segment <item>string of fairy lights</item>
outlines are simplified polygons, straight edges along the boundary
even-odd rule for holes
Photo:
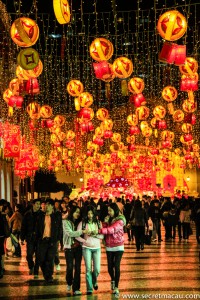
[[[110,98],[106,94],[106,84],[95,77],[92,65],[93,61],[89,53],[89,46],[96,36],[105,37],[113,43],[114,49],[113,62],[116,57],[125,56],[132,60],[134,68],[133,74],[143,79],[145,83],[144,93],[150,112],[149,118],[153,117],[152,110],[158,103],[166,108],[166,102],[162,99],[161,94],[163,87],[169,84],[179,88],[180,74],[176,66],[158,62],[158,56],[163,43],[162,38],[156,33],[156,23],[159,17],[167,8],[168,1],[164,1],[162,8],[158,7],[158,1],[154,1],[153,8],[146,10],[141,8],[141,1],[137,0],[137,9],[132,11],[118,11],[115,0],[111,0],[112,11],[98,11],[98,0],[93,0],[93,12],[84,12],[85,2],[81,1],[79,11],[73,11],[73,0],[69,1],[72,11],[71,22],[66,26],[59,25],[52,14],[38,12],[38,0],[33,0],[31,8],[26,16],[35,19],[40,29],[40,38],[34,47],[40,55],[44,68],[39,78],[40,94],[34,96],[35,101],[42,105],[46,104],[52,106],[54,116],[58,114],[65,115],[67,121],[65,125],[66,130],[75,130],[74,119],[76,115],[73,98],[66,92],[66,85],[73,78],[79,79],[84,85],[85,89],[93,95],[94,101],[93,106],[94,112],[103,107],[108,109],[114,124],[113,130],[119,132],[125,142],[129,126],[125,120],[127,115],[134,112],[134,108],[129,99],[129,95],[122,95],[121,86],[122,79],[117,78],[110,83]],[[198,28],[199,20],[198,12],[200,8],[200,4],[174,1],[173,9],[175,8],[185,15],[189,25],[187,32],[179,43],[185,44],[187,48],[187,56],[192,56],[199,62],[199,53],[200,33]],[[19,49],[11,41],[8,31],[5,27],[1,34],[0,47],[0,78],[0,89],[2,94],[11,79],[15,77],[16,59]],[[12,123],[20,123],[22,131],[27,137],[34,135],[34,139],[44,155],[48,154],[51,146],[49,142],[49,132],[41,127],[31,133],[28,123],[29,117],[26,113],[26,107],[30,100],[30,96],[26,96],[22,109],[15,109],[14,114],[11,118]],[[180,147],[179,137],[182,131],[177,123],[172,122],[172,116],[168,113],[165,119],[169,129],[176,132],[176,138],[174,142],[174,147]],[[15,12],[10,14],[12,21],[23,15],[23,0],[14,1]],[[1,98],[0,103],[0,119],[7,120],[7,104]],[[196,143],[200,142],[200,128],[198,122],[192,127]],[[177,110],[187,95],[183,92],[179,92],[177,100],[173,104]],[[136,144],[145,144],[145,138],[139,134],[136,138]],[[93,133],[89,133],[82,138],[85,143],[92,138]],[[108,139],[101,150],[104,154],[110,146]],[[200,106],[197,100],[197,109],[195,113],[198,120]],[[195,98],[199,99],[199,91],[195,91]],[[154,138],[150,137],[151,144],[157,143]],[[94,119],[94,125],[98,126],[98,120]]]

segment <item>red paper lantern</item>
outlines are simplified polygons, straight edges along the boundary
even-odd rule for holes
[[[38,94],[40,92],[39,85],[37,78],[31,78],[27,81],[26,85],[26,89],[27,93],[32,94]]]
[[[112,138],[113,136],[113,132],[110,130],[105,130],[104,133],[104,138],[107,139],[108,138]]]
[[[96,78],[101,79],[106,75],[109,75],[107,74],[111,75],[111,71],[109,67],[109,63],[106,61],[101,61],[98,63],[93,63],[93,66]]]
[[[88,120],[88,121],[93,119],[94,115],[94,111],[90,108],[82,108],[78,113],[79,122],[85,121]]]
[[[23,100],[24,100],[22,96],[11,96],[8,102],[8,105],[12,107],[14,107],[16,104],[16,107],[21,108],[22,106]]]
[[[190,77],[183,75],[180,82],[180,90],[183,91],[197,91],[198,89],[198,74],[197,74],[194,76]]]
[[[82,123],[80,124],[80,128],[82,133],[86,133],[94,130],[94,126],[93,126],[92,122],[85,122],[87,123]]]
[[[134,151],[136,148],[134,144],[130,144],[129,146],[128,144],[128,150],[130,151]]]
[[[185,142],[189,142],[192,141],[193,137],[192,134],[189,133],[184,135],[184,140]]]
[[[141,107],[139,106],[144,105],[146,104],[146,100],[142,93],[138,94],[136,94],[131,96],[129,99],[134,105],[136,107]]]
[[[162,130],[167,128],[167,125],[165,120],[159,120],[158,123],[158,127],[157,128]]]
[[[129,134],[131,135],[140,134],[140,129],[136,126],[131,126],[129,130]]]
[[[165,63],[173,64],[173,63],[178,66],[181,65],[182,65],[185,63],[186,55],[186,46],[184,45],[178,45],[173,43],[165,42],[159,55],[159,61],[161,61]]]

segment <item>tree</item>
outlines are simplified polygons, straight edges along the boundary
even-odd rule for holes
[[[61,183],[57,181],[55,173],[51,172],[52,173],[46,173],[42,171],[38,171],[35,175],[35,180],[34,184],[35,192],[42,193],[55,193],[61,191],[62,191],[66,194],[64,195],[68,195],[71,193],[72,187],[71,189],[71,184],[68,185],[67,183]]]

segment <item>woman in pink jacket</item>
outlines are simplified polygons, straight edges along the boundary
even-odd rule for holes
[[[118,205],[115,203],[111,203],[108,207],[108,215],[105,219],[103,224],[103,228],[99,230],[99,234],[100,233],[105,235],[105,241],[107,258],[108,266],[108,272],[111,278],[111,288],[116,296],[119,296],[119,291],[118,287],[120,276],[120,264],[124,250],[124,231],[123,229],[126,224],[126,220],[124,216],[120,213]]]

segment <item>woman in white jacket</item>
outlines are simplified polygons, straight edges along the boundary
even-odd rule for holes
[[[86,206],[85,217],[79,224],[77,229],[82,230],[86,229],[88,232],[84,234],[84,238],[80,237],[75,239],[82,243],[82,251],[85,263],[86,269],[86,277],[87,291],[87,295],[91,295],[93,293],[93,289],[96,290],[98,289],[97,279],[100,272],[101,258],[101,239],[103,239],[103,235],[98,233],[98,231],[101,227],[99,220],[97,218],[96,209],[92,206]],[[93,265],[93,270],[92,268]]]
[[[75,238],[80,236],[85,233],[87,233],[86,229],[82,230],[82,227],[80,230],[76,228],[81,219],[81,212],[80,207],[76,206],[72,206],[69,213],[68,217],[62,221],[63,223],[63,245],[65,253],[66,265],[66,275],[67,287],[67,291],[73,290],[73,294],[76,295],[81,295],[80,286],[81,271],[82,249],[81,245]]]

